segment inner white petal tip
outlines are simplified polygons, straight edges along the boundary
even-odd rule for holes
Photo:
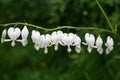
[[[46,47],[44,50],[45,55],[46,54],[48,53],[48,49]]]
[[[94,48],[90,46],[89,45],[87,49],[90,54],[92,50]]]
[[[81,52],[81,48],[75,48],[75,51],[79,54]]]
[[[12,47],[16,46],[15,45],[15,41],[12,41],[11,44]]]

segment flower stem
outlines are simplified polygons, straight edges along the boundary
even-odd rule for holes
[[[29,26],[32,27],[43,30],[46,32],[48,32],[62,29],[74,29],[79,31],[80,30],[97,30],[103,32],[105,32],[109,33],[114,34],[118,37],[120,38],[120,36],[116,33],[115,33],[112,31],[105,29],[94,27],[86,27],[82,26],[80,27],[66,26],[59,26],[55,28],[51,28],[51,29],[46,28],[35,25],[27,23],[17,22],[13,23],[1,24],[0,25],[0,26],[7,27],[7,26],[16,25],[25,25],[29,27]]]
[[[96,2],[103,14],[109,26],[113,33],[114,32],[115,32],[111,23],[109,19],[108,18],[108,17],[102,7],[98,1],[99,0],[96,0]]]

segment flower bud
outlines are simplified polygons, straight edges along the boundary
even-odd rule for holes
[[[2,33],[1,42],[2,43],[4,43],[4,41],[6,37],[7,31],[5,28]]]

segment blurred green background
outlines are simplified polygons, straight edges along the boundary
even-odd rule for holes
[[[97,49],[93,49],[92,53],[88,54],[86,47],[87,46],[82,45],[82,50],[80,54],[76,54],[75,50],[74,52],[74,47],[72,47],[72,53],[67,53],[67,47],[65,47],[59,46],[59,50],[58,51],[54,51],[54,47],[53,46],[49,48],[49,52],[46,56],[43,52],[43,48],[38,51],[35,50],[31,39],[30,38],[31,36],[29,35],[29,44],[25,47],[24,47],[19,43],[17,43],[15,47],[11,47],[10,43],[0,44],[0,80],[120,80],[120,53],[119,55],[120,49],[120,41],[116,36],[103,32],[105,33],[100,33],[101,37],[103,38],[104,42],[106,41],[106,37],[109,35],[114,38],[115,43],[114,50],[108,55],[106,55],[104,51],[103,55],[99,55],[96,50]],[[47,28],[52,28],[58,26],[66,25],[73,26],[91,26],[109,29],[109,26],[95,1],[96,0],[0,0],[0,23],[19,22],[26,22],[37,25],[43,26]],[[100,3],[104,9],[108,16],[113,26],[118,25],[118,33],[120,33],[120,0],[99,0]],[[81,31],[69,30],[69,31],[69,32],[73,32],[79,35],[82,39],[83,42],[84,40],[84,34],[87,32],[93,33],[97,38],[99,31],[93,31],[89,30]],[[0,30],[0,34],[2,33],[3,27],[1,27]],[[35,28],[29,28],[30,31]],[[66,33],[68,30],[64,30]],[[45,32],[40,32],[43,33]],[[105,46],[104,49],[105,51]]]

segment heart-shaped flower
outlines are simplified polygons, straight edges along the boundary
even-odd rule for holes
[[[19,37],[21,32],[19,28],[14,28],[12,27],[8,29],[8,35],[10,39],[14,41]]]
[[[56,32],[55,30],[51,35],[51,45],[55,45],[54,49],[55,49],[56,52],[58,49],[58,43],[62,44],[61,43],[61,39],[63,34],[63,32],[59,30],[59,31]]]
[[[102,47],[103,41],[100,35],[99,35],[96,40],[96,47],[99,54],[102,54],[103,52],[103,48]]]
[[[62,36],[62,40],[63,46],[66,46],[67,44],[68,48],[67,50],[70,54],[71,50],[70,46],[72,46],[74,44],[75,34],[71,33],[67,34],[68,33],[64,33]]]
[[[40,36],[40,32],[38,31],[32,30],[32,36],[31,37],[34,44],[35,42],[34,48],[38,51],[40,47],[40,41],[41,37]]]
[[[21,32],[19,28],[14,28],[12,27],[8,29],[8,32],[7,32],[10,39],[6,39],[5,42],[12,41],[11,46],[15,47],[13,46],[15,46],[15,42],[17,39],[18,38],[19,38]]]
[[[88,49],[87,47],[89,53],[91,53],[92,50],[94,46],[95,40],[95,38],[93,34],[86,33],[85,35],[85,39],[86,43],[83,42],[84,45],[88,45]]]
[[[47,47],[51,46],[51,38],[50,34],[45,34],[47,35],[41,35],[40,44],[41,42],[40,48],[44,48],[44,53],[47,54],[48,52],[48,48]]]
[[[22,40],[17,40],[17,41],[22,43],[23,46],[26,46],[28,42],[28,40],[27,40],[29,32],[26,25],[25,25],[21,32],[21,34]]]
[[[74,42],[74,44],[73,44],[75,47],[75,51],[78,53],[82,52],[81,51],[81,38],[79,36],[75,35]]]
[[[106,50],[106,54],[109,54],[113,49],[114,42],[112,38],[109,36],[108,35],[107,40],[105,44],[106,48],[107,46]]]

